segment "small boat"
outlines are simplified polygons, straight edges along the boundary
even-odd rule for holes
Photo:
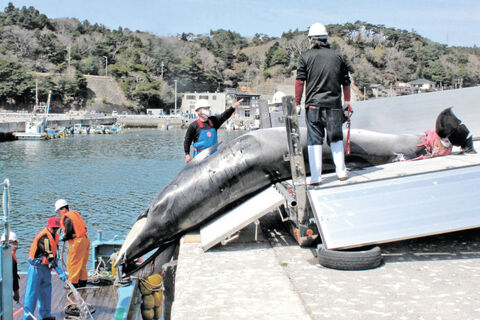
[[[82,126],[82,124],[81,123],[77,123],[75,124],[74,125],[73,130],[73,134],[80,134],[80,130]]]
[[[105,127],[105,133],[107,134],[111,134],[120,133],[123,129],[123,124],[119,123],[115,123],[113,126],[109,127]]]
[[[47,123],[47,119],[49,110],[51,95],[51,90],[48,96],[47,104],[39,105],[37,98],[33,110],[32,115],[25,123],[25,132],[15,132],[14,134],[18,139],[27,140],[43,140],[48,138],[48,135],[46,131]]]
[[[94,129],[94,133],[98,134],[102,134],[106,132],[105,131],[104,125],[98,125],[100,126],[96,126]]]

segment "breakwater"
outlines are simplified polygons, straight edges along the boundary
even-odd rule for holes
[[[73,127],[76,123],[86,127],[102,125],[111,125],[115,123],[121,123],[123,127],[140,128],[151,128],[164,129],[183,128],[187,127],[190,121],[188,119],[179,117],[157,117],[141,115],[128,115],[108,116],[101,114],[70,115],[66,114],[48,114],[47,122],[49,127]],[[32,117],[32,113],[0,113],[0,141],[5,141],[14,140],[13,132],[25,132],[25,123]]]
[[[87,126],[98,125],[110,125],[116,123],[116,118],[111,116],[89,114],[81,115],[53,114],[48,114],[47,121],[48,125],[52,127],[73,127],[75,124],[80,123]],[[25,132],[25,122],[29,120],[33,115],[30,113],[0,113],[0,133]]]

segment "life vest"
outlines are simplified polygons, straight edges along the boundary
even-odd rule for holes
[[[12,253],[12,257],[16,263],[17,261],[16,253],[12,250],[11,253]]]
[[[213,126],[212,120],[208,119],[208,122],[211,128],[209,129],[205,129],[204,127],[204,123],[199,119],[197,119],[197,122],[201,129],[200,134],[197,141],[193,144],[194,150],[194,154],[193,152],[194,157],[203,150],[215,145],[218,143],[218,138],[216,130]]]
[[[53,260],[56,256],[57,247],[59,240],[59,235],[55,233],[55,239],[53,238],[51,234],[48,230],[49,229],[45,228],[36,236],[32,243],[29,254],[29,258],[33,260],[35,259],[35,255],[37,251],[38,247],[38,243],[42,237],[46,235],[49,241],[51,248],[50,247],[53,257],[49,257]],[[42,258],[42,264],[44,264],[49,265],[49,260],[44,255]]]
[[[65,235],[66,231],[64,221],[65,217],[67,217],[72,221],[75,234],[73,235],[77,238],[80,238],[86,234],[87,233],[87,229],[85,224],[79,213],[74,211],[69,211],[66,213],[61,217],[60,222],[61,228]]]

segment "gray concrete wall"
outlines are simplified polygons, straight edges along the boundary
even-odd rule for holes
[[[428,129],[434,130],[436,117],[444,109],[453,106],[453,111],[456,115],[470,130],[474,136],[480,136],[480,118],[479,114],[480,102],[480,87],[467,88],[426,93],[356,102],[352,104],[354,111],[352,118],[352,129],[367,129],[386,133],[401,134],[405,133],[422,134]]]
[[[69,127],[73,127],[74,124],[79,123],[87,126],[104,124],[102,125],[108,125],[112,124],[116,122],[116,117],[95,116],[91,115],[79,116],[57,115],[49,115],[48,120],[48,126]],[[25,132],[25,121],[31,116],[28,114],[0,114],[0,133]]]
[[[177,117],[163,117],[161,118],[153,116],[141,115],[132,115],[128,116],[118,116],[117,121],[118,123],[122,123],[125,127],[131,127],[154,128],[162,129],[173,128],[180,128],[188,126],[188,119]]]

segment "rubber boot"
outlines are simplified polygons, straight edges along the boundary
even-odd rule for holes
[[[330,146],[331,147],[332,155],[334,162],[336,170],[336,173],[339,180],[345,180],[347,177],[347,172],[345,164],[344,153],[343,141],[341,139],[340,141],[332,142]]]
[[[79,288],[86,287],[87,285],[87,280],[79,280],[78,287]]]
[[[310,169],[311,175],[310,184],[320,184],[322,181],[321,175],[322,169],[322,145],[308,145],[308,153]]]

